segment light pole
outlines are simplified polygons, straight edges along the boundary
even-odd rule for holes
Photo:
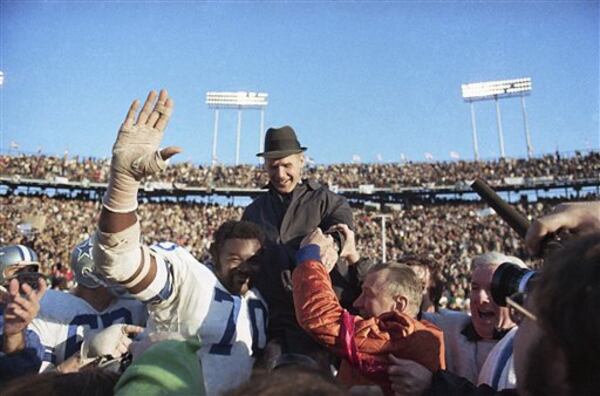
[[[498,98],[496,95],[495,99],[496,111],[496,116],[498,133],[500,152],[500,157],[503,158],[505,157],[504,142],[502,125]]]
[[[524,126],[525,135],[527,147],[528,159],[529,157],[530,160],[533,155],[533,148],[531,142],[531,138],[529,129],[525,103],[525,97],[521,95],[521,104],[523,116]]]
[[[494,100],[496,107],[496,115],[500,153],[501,158],[505,156],[503,132],[500,112],[499,99],[511,97],[520,96],[524,120],[527,150],[528,159],[532,154],[531,139],[526,114],[524,96],[529,95],[532,88],[531,77],[516,79],[463,84],[461,85],[462,96],[465,101],[470,103],[475,159],[479,159],[474,108],[473,101]]]
[[[211,158],[211,165],[212,167],[216,166],[217,160],[217,146],[218,132],[219,110],[218,108],[215,108],[215,117],[213,135],[212,153]]]
[[[478,141],[477,137],[476,120],[474,106],[473,102],[471,100],[470,105],[471,114],[472,128],[472,133],[474,152],[474,156],[476,161],[480,160],[479,159]]]
[[[213,135],[212,156],[211,154],[212,166],[214,167],[217,160],[217,143],[219,115],[219,109],[237,109],[236,152],[235,166],[239,164],[240,143],[241,137],[242,109],[256,109],[261,110],[261,130],[258,137],[262,139],[262,131],[264,120],[264,110],[268,103],[268,93],[261,93],[241,91],[237,92],[217,92],[211,91],[206,93],[206,103],[208,107],[215,110],[215,121]]]
[[[260,120],[259,139],[259,153],[264,151],[263,150],[264,140],[263,141],[264,121],[264,108],[261,108],[260,113]],[[259,156],[259,161],[262,162],[263,158]]]

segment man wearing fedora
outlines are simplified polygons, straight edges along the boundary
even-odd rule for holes
[[[254,200],[245,210],[242,218],[262,226],[267,236],[266,259],[265,264],[256,278],[256,285],[269,305],[269,339],[279,343],[282,353],[300,353],[310,355],[323,363],[324,350],[301,329],[296,321],[292,295],[291,272],[294,268],[295,256],[304,237],[318,227],[325,231],[335,225],[342,223],[353,229],[352,211],[345,198],[334,193],[314,180],[303,180],[301,176],[305,161],[304,154],[306,147],[301,146],[293,129],[289,125],[278,128],[271,128],[266,131],[264,152],[256,154],[265,159],[264,167],[269,177],[269,183],[265,186],[266,192]],[[344,306],[350,308],[352,303],[360,293],[360,274],[365,274],[370,263],[366,260],[361,260],[356,251],[344,260],[340,260],[331,274],[331,279],[338,297]]]

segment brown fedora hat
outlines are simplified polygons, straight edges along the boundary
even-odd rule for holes
[[[305,151],[307,147],[301,147],[294,130],[289,126],[284,126],[280,128],[269,128],[266,133],[265,137],[264,148],[265,151],[256,155],[258,156],[268,158],[282,158],[287,156]]]

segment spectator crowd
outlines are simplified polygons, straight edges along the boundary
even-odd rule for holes
[[[455,185],[480,176],[493,185],[519,183],[508,179],[548,178],[555,182],[599,178],[600,152],[579,153],[565,158],[557,154],[534,159],[444,163],[350,164],[305,167],[304,150],[291,127],[269,128],[265,137],[264,170],[249,166],[203,168],[184,162],[165,169],[165,161],[180,151],[178,147],[157,148],[174,104],[163,89],[159,94],[152,91],[136,119],[139,103],[134,101],[118,134],[112,161],[48,156],[0,156],[1,176],[108,183],[102,201],[58,191],[53,195],[4,189],[0,195],[0,393],[10,395],[48,394],[123,395],[192,394],[214,396],[289,394],[294,395],[481,395],[592,395],[598,390],[597,357],[599,320],[595,320],[600,289],[597,264],[600,256],[600,201],[559,203],[553,198],[530,202],[526,196],[512,206],[531,221],[524,240],[485,204],[458,199],[407,200],[401,205],[352,207],[344,197],[324,186],[426,187]],[[143,198],[140,206],[138,193],[143,181],[199,186],[253,188],[268,187],[246,207],[161,197]]]
[[[453,309],[464,309],[468,304],[468,268],[471,257],[490,251],[499,251],[525,258],[521,239],[498,216],[491,214],[481,204],[467,203],[448,203],[433,205],[415,205],[408,209],[390,212],[386,222],[386,261],[396,260],[406,255],[421,255],[430,258],[436,266],[433,272],[440,288],[444,291],[442,301]],[[0,235],[0,245],[23,244],[30,246],[39,254],[45,275],[51,276],[52,268],[58,264],[68,267],[70,248],[89,237],[94,231],[100,206],[99,202],[65,199],[55,199],[44,196],[24,196],[11,195],[0,197],[0,223],[4,232]],[[162,202],[140,205],[139,212],[144,242],[148,244],[164,241],[173,242],[184,247],[203,262],[209,258],[208,249],[217,226],[227,220],[240,219],[244,207],[211,204]],[[381,223],[379,213],[354,208],[353,213],[359,250],[367,257],[381,259],[382,254],[381,237]],[[554,202],[540,202],[533,204],[517,204],[516,209],[531,219],[547,212]],[[38,229],[30,224],[32,218],[43,218],[43,229]]]
[[[350,163],[326,165],[311,165],[306,168],[305,177],[313,178],[329,185],[335,185],[341,188],[357,188],[361,185],[372,185],[379,188],[392,188],[416,186],[447,186],[481,177],[493,184],[502,184],[505,178],[530,178],[551,177],[557,181],[567,181],[581,179],[598,179],[600,172],[600,151],[591,151],[586,153],[576,152],[571,155],[552,154],[530,159],[513,159],[509,158],[487,161],[416,162],[392,163]],[[72,181],[106,182],[110,163],[110,159],[100,159],[64,156],[28,155],[0,155],[0,175],[52,180],[56,177],[64,177]],[[234,187],[243,188],[260,188],[267,183],[267,176],[253,165],[226,166],[220,164],[213,167],[193,164],[189,162],[181,162],[171,166],[154,181],[158,181],[190,186]]]
[[[386,188],[452,186],[480,177],[493,185],[526,183],[530,179],[558,182],[599,178],[600,152],[548,155],[533,159],[501,159],[497,161],[310,166],[292,126],[266,130],[262,168],[247,166],[205,168],[183,162],[167,168],[167,161],[182,150],[177,146],[159,148],[174,105],[166,90],[150,92],[143,106],[133,101],[116,137],[111,160],[40,156],[0,156],[0,174],[15,181],[22,177],[53,181],[107,182],[102,202],[57,190],[53,196],[4,188],[0,197],[0,393],[10,395],[139,395],[188,394],[213,396],[286,394],[291,395],[488,395],[539,396],[549,394],[569,396],[597,394],[600,384],[597,374],[600,235],[600,201],[562,203],[549,199],[530,202],[525,195],[514,207],[532,222],[520,236],[484,204],[456,199],[405,200],[402,205],[351,207],[347,199],[326,185],[347,188],[369,185]],[[168,183],[177,186],[267,188],[246,207],[178,200],[168,196],[138,199],[144,182]]]

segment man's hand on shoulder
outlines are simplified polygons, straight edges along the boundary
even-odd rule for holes
[[[333,226],[327,231],[329,233],[333,231],[337,231],[341,233],[344,237],[344,244],[340,253],[339,256],[347,261],[349,265],[354,265],[360,260],[360,256],[358,252],[356,247],[355,232],[346,224],[341,223]]]
[[[324,234],[320,228],[317,228],[303,238],[300,244],[301,249],[309,245],[313,245],[318,246],[320,253],[320,260],[329,273],[333,269],[338,259],[338,255],[334,240],[330,235]]]

